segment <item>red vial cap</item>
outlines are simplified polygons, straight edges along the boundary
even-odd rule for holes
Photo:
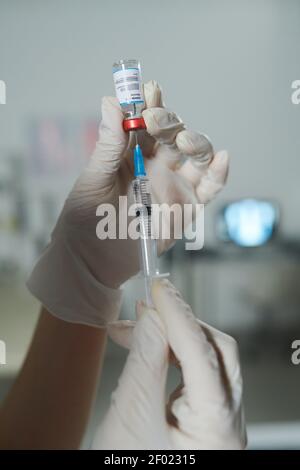
[[[123,122],[123,128],[125,132],[142,129],[146,129],[146,125],[144,120],[141,116],[140,118],[126,119]]]

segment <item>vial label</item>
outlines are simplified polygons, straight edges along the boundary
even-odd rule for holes
[[[115,87],[116,91],[116,95],[118,99],[120,104],[140,103],[144,102],[141,82],[140,77],[140,73],[138,68],[128,68],[130,69],[120,70],[113,73]]]

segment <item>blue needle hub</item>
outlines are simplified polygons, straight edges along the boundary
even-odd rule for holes
[[[145,166],[144,165],[144,160],[141,148],[139,144],[137,144],[134,149],[134,175],[135,177],[139,177],[146,176]]]

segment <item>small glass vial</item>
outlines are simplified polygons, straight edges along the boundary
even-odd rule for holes
[[[137,130],[146,128],[144,120],[142,116],[142,111],[145,106],[141,76],[141,69],[139,61],[132,59],[128,59],[126,60],[121,60],[113,64],[113,75],[117,99],[118,99],[124,115],[123,127],[125,131]]]

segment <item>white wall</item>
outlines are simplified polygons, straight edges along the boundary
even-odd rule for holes
[[[26,141],[24,131],[29,118],[48,115],[81,116],[94,115],[99,112],[101,95],[113,93],[111,63],[117,58],[136,57],[142,60],[144,79],[156,78],[165,90],[166,102],[193,128],[205,131],[212,137],[216,147],[229,149],[232,156],[231,176],[224,197],[229,198],[250,195],[276,198],[283,206],[285,232],[291,235],[299,235],[298,203],[300,194],[299,176],[300,170],[300,106],[291,105],[291,81],[300,78],[299,62],[300,50],[300,2],[296,0],[283,1],[277,0],[197,0],[183,1],[173,0],[129,1],[71,0],[0,0],[0,78],[7,83],[7,104],[0,107],[0,149],[22,148]]]

